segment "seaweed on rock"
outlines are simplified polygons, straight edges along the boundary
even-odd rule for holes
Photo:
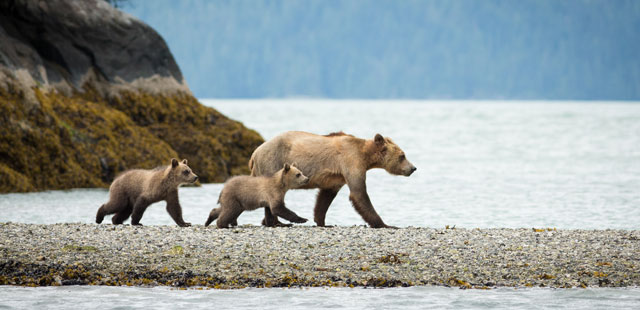
[[[172,157],[188,158],[191,166],[203,182],[222,182],[231,175],[248,173],[247,163],[251,153],[262,141],[260,135],[237,122],[227,118],[214,109],[203,106],[191,95],[180,93],[172,95],[152,95],[141,92],[125,92],[116,97],[105,99],[89,88],[67,97],[55,91],[34,90],[38,104],[34,106],[23,104],[24,94],[19,91],[0,88],[0,124],[3,129],[0,142],[0,192],[14,192],[85,187],[106,187],[119,172],[132,168],[150,168],[165,164]]]
[[[187,158],[202,182],[222,182],[231,175],[248,173],[247,165],[251,152],[264,141],[259,134],[224,116],[214,109],[202,105],[193,97],[166,43],[156,31],[141,21],[112,7],[100,0],[75,1],[71,0],[12,0],[0,2],[0,158],[0,193],[84,187],[106,187],[120,171],[132,168],[149,168],[167,164],[171,157]]]

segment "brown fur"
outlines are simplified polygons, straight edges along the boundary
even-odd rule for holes
[[[310,178],[309,184],[302,188],[320,188],[314,211],[314,220],[318,226],[325,226],[325,219],[328,208],[340,189],[347,183],[350,190],[350,199],[355,209],[371,227],[388,227],[379,216],[373,207],[366,190],[366,171],[375,168],[382,168],[392,174],[410,176],[416,169],[405,157],[403,152],[390,138],[385,138],[378,134],[371,140],[362,139],[340,132],[324,136],[297,131],[283,133],[264,143],[255,150],[250,160],[249,165],[253,176],[270,176],[286,162],[296,162],[299,169]],[[265,209],[265,222],[275,221],[267,218],[273,216]]]
[[[349,135],[345,133],[341,131],[337,132],[334,132],[323,136],[328,137],[344,136],[348,135],[348,136],[352,136],[353,135]]]
[[[101,223],[106,215],[115,214],[112,218],[112,224],[121,224],[131,216],[131,225],[141,225],[140,220],[147,207],[151,204],[163,200],[167,202],[166,210],[178,225],[183,227],[192,225],[183,221],[181,208],[178,197],[178,188],[180,184],[196,182],[197,177],[187,165],[186,158],[181,162],[174,158],[169,166],[160,167],[152,170],[146,170],[138,169],[126,171],[115,179],[110,187],[110,196],[109,201],[101,206],[97,212],[96,223]]]
[[[307,184],[310,179],[304,175],[294,165],[285,164],[283,168],[278,171],[271,177],[259,176],[261,177],[241,176],[234,177],[227,181],[219,197],[219,201],[220,207],[212,210],[205,224],[206,227],[213,221],[217,219],[217,227],[222,228],[226,228],[237,225],[237,219],[242,212],[262,208],[269,209],[272,214],[286,219],[291,222],[299,223],[303,223],[307,221],[285,207],[284,202],[285,195],[288,190],[294,188],[298,188]],[[266,226],[274,226],[271,222]]]

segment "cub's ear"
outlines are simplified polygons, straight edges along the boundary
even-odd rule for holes
[[[285,164],[284,167],[284,172],[286,173],[290,170],[290,166],[289,164]]]
[[[379,145],[381,145],[385,143],[385,141],[382,135],[378,134],[377,133],[374,139],[375,143]]]
[[[176,158],[172,158],[171,163],[172,168],[174,168],[178,166],[178,164],[179,164],[177,159]]]
[[[182,163],[186,165],[187,165],[187,161],[188,163],[187,159],[183,159]]]

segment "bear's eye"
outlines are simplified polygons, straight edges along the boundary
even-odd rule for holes
[[[301,173],[297,173],[296,176],[296,177],[300,177],[301,175]]]
[[[187,175],[191,172],[188,170],[184,170],[183,173],[185,175]]]
[[[399,158],[400,161],[404,161],[405,159],[405,155],[400,155]]]

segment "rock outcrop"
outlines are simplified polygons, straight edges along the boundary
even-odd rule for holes
[[[222,182],[232,174],[248,173],[247,163],[251,152],[263,141],[259,134],[226,117],[214,109],[201,105],[191,93],[165,42],[152,28],[135,18],[112,7],[103,0],[74,1],[70,0],[9,0],[0,2],[0,161],[0,192],[8,192],[87,187],[106,187],[118,172],[132,168],[150,168],[167,163],[171,157],[187,158],[202,182]]]

